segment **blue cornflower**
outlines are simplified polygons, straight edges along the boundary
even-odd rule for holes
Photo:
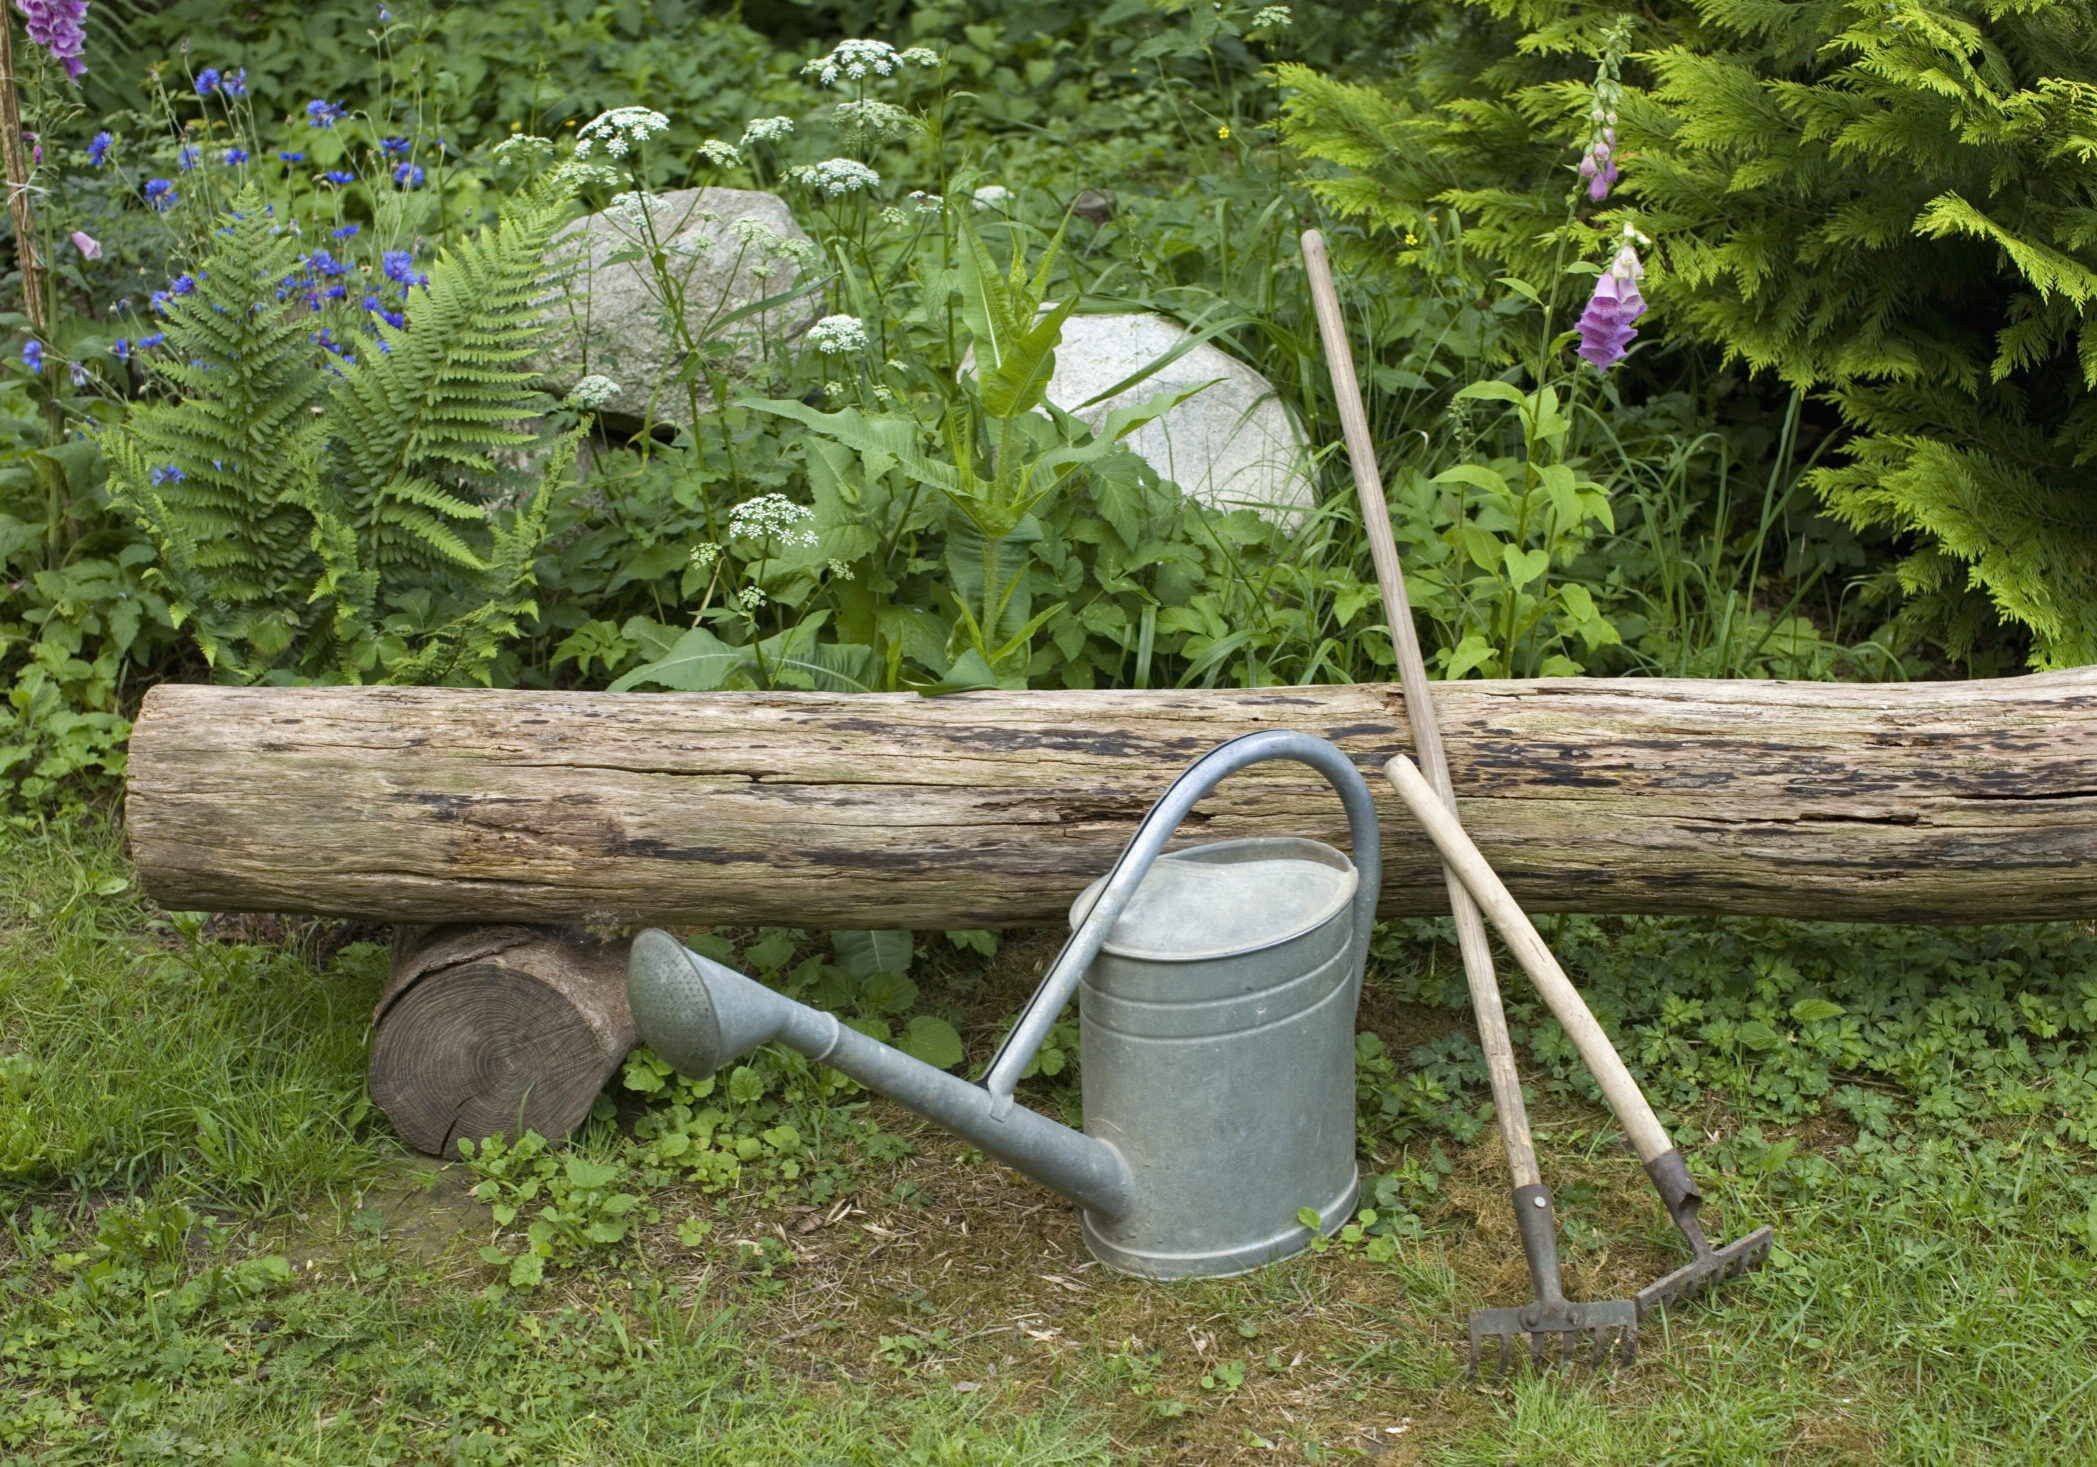
[[[150,474],[150,481],[154,486],[167,482],[181,483],[185,481],[185,476],[178,466],[167,465],[154,468]]]
[[[248,92],[244,67],[224,77],[221,83],[221,90],[224,95],[235,97],[244,97]]]
[[[194,276],[186,272],[176,277],[171,283],[170,289],[174,296],[187,296],[194,293],[197,283]]]
[[[188,172],[193,170],[200,156],[200,152],[196,147],[184,145],[178,153],[178,164],[182,171]]]
[[[131,347],[129,341],[125,338],[120,337],[115,339],[111,347],[111,354],[117,361],[128,361],[131,354]]]
[[[355,223],[350,223],[331,230],[332,237],[343,239],[356,236],[360,231],[361,226]]]
[[[280,151],[278,155],[281,160],[292,163],[304,162],[305,153],[301,151]]]
[[[105,130],[97,133],[92,140],[88,152],[88,157],[92,166],[99,168],[105,164],[115,141],[112,134]]]
[[[44,348],[41,342],[33,338],[26,342],[22,348],[21,354],[24,365],[33,373],[41,374],[44,366]]]
[[[428,286],[428,275],[416,270],[412,254],[407,249],[389,249],[382,253],[382,270],[386,278],[405,288],[416,285]]]
[[[195,91],[200,97],[209,95],[218,90],[221,82],[221,74],[217,69],[207,67],[196,75],[194,82]]]
[[[410,163],[403,163],[394,170],[393,177],[397,186],[406,189],[418,187],[424,182],[425,172],[421,166]]]
[[[249,160],[250,155],[247,149],[237,147],[228,149],[224,156],[224,162],[229,166],[243,164]]]
[[[164,314],[170,310],[172,305],[172,297],[169,291],[162,290],[152,292],[150,299],[150,306],[153,311]]]
[[[142,350],[154,348],[164,343],[165,339],[165,333],[156,331],[140,338],[137,344],[138,348]]]
[[[324,129],[330,129],[346,113],[340,104],[331,103],[321,99],[315,99],[306,104],[305,111],[310,127]]]
[[[389,155],[398,154],[404,155],[409,151],[410,143],[406,137],[381,139],[379,145],[382,153]]]
[[[143,196],[156,210],[163,211],[177,202],[179,197],[171,181],[163,178],[154,178],[146,181],[143,187]]]
[[[331,169],[324,172],[322,176],[325,182],[335,185],[345,185],[355,181],[355,173],[345,170]]]

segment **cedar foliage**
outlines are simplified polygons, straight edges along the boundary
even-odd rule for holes
[[[150,534],[160,555],[155,573],[213,669],[232,680],[484,681],[503,644],[536,609],[528,591],[556,486],[574,465],[578,432],[546,445],[542,475],[507,508],[493,504],[500,479],[492,452],[533,447],[538,440],[514,427],[539,400],[528,359],[544,327],[545,252],[567,202],[564,187],[551,183],[522,198],[492,227],[436,260],[404,331],[373,318],[373,334],[345,358],[323,356],[302,302],[283,298],[299,248],[251,187],[222,219],[214,250],[197,271],[195,291],[172,302],[165,324],[168,353],[154,368],[172,395],[141,406],[104,438],[113,502]]]
[[[1450,0],[1442,32],[1401,61],[1405,81],[1391,90],[1348,85],[1293,67],[1284,132],[1297,150],[1345,169],[1318,189],[1338,211],[1402,230],[1436,207],[1459,212],[1474,253],[1525,273],[1549,255],[1586,102],[1587,51],[1607,23],[1629,17],[1640,49],[1626,70],[1619,186],[1595,222],[1632,219],[1658,242],[1649,256],[1647,336],[1686,338],[1833,403],[1847,428],[1842,459],[1808,476],[1831,512],[1855,525],[1897,531],[1905,551],[1892,576],[1955,658],[1999,616],[2027,633],[2035,667],[2097,662],[2097,396],[2097,5],[2088,0],[1869,0],[1711,0],[1643,6]]]

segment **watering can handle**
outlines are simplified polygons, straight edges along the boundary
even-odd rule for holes
[[[1227,776],[1255,763],[1287,758],[1311,765],[1330,781],[1345,806],[1350,826],[1351,857],[1359,877],[1352,912],[1354,926],[1351,964],[1357,972],[1371,931],[1381,884],[1379,830],[1367,783],[1349,758],[1332,743],[1314,735],[1294,730],[1264,730],[1237,737],[1217,747],[1184,770],[1152,806],[1116,862],[1093,906],[1063,947],[1006,1038],[981,1081],[1001,1112],[1012,1103],[1012,1090],[1157,857],[1192,807]]]

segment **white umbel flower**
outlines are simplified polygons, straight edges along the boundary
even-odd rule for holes
[[[620,384],[603,375],[593,374],[584,377],[575,384],[565,399],[567,405],[584,410],[595,410],[616,398],[622,390]]]
[[[888,77],[908,66],[935,67],[940,63],[937,54],[926,48],[915,47],[899,52],[887,42],[867,39],[844,40],[828,55],[809,61],[802,69],[803,75],[816,75],[824,86],[834,85],[840,80],[864,81],[873,76]]]
[[[878,173],[866,165],[853,159],[833,158],[817,164],[800,165],[790,170],[789,175],[794,181],[808,185],[830,199],[877,188],[881,181]]]
[[[977,209],[993,208],[1003,210],[1008,208],[1013,198],[1012,192],[1003,185],[991,184],[974,190],[971,197],[974,205]]]
[[[878,100],[858,100],[836,104],[834,115],[839,124],[851,132],[882,138],[895,137],[918,129],[921,125],[918,120],[902,107]]]
[[[766,494],[734,506],[729,515],[729,528],[732,535],[778,541],[782,547],[812,547],[818,542],[815,532],[806,526],[814,517],[813,511],[779,494]]]
[[[734,166],[742,161],[737,147],[717,139],[707,139],[700,146],[699,152],[710,162],[719,167]]]
[[[747,124],[739,146],[746,147],[754,143],[767,143],[779,141],[791,135],[795,125],[790,117],[775,117],[754,119]]]
[[[616,194],[605,211],[606,215],[615,222],[633,229],[645,229],[661,214],[665,206],[662,197],[643,191],[632,191]]]
[[[600,146],[611,158],[623,157],[633,144],[642,142],[668,128],[669,120],[665,115],[643,107],[621,107],[602,114],[579,129],[575,158],[587,158]]]
[[[818,351],[827,355],[841,355],[866,349],[868,338],[862,320],[850,315],[839,314],[822,318],[810,328],[807,334],[808,344]]]

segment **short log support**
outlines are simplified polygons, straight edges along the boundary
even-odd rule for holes
[[[397,927],[388,981],[376,1009],[369,1074],[370,1093],[406,1143],[429,1154],[456,1159],[459,1141],[500,1135],[513,1140],[527,1129],[557,1141],[585,1121],[595,1099],[637,1040],[625,993],[626,942],[596,942],[572,930],[528,925],[447,924]]]

